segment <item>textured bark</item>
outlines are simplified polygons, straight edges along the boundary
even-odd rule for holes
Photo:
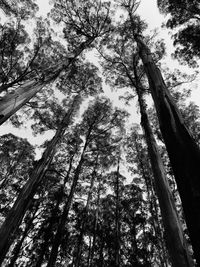
[[[185,239],[182,228],[176,209],[173,197],[166,177],[164,168],[155,139],[152,132],[151,128],[146,111],[146,107],[142,96],[140,88],[137,87],[136,89],[138,96],[139,103],[141,116],[141,123],[144,130],[146,140],[152,168],[153,174],[155,181],[156,192],[158,197],[164,228],[165,229],[167,245],[172,264],[173,267],[188,267],[195,266],[188,251],[188,245]]]
[[[0,101],[0,125],[2,124],[17,111],[24,105],[32,98],[46,85],[50,83],[56,79],[64,68],[62,65],[61,66],[57,66],[57,68],[53,68],[52,73],[45,79],[35,80],[35,79],[27,81],[26,81],[20,86],[11,93],[7,93]],[[65,68],[69,67],[72,62],[72,60],[70,60]]]
[[[49,166],[52,160],[55,153],[56,145],[59,141],[70,121],[71,115],[73,111],[73,107],[65,116],[61,125],[58,129],[55,135],[49,143],[42,157],[38,162],[30,177],[30,178],[22,189],[13,206],[7,216],[0,230],[0,264],[1,264],[13,241],[14,236],[26,212],[30,205],[39,185],[40,185],[45,173]]]
[[[0,125],[2,124],[19,109],[25,104],[33,97],[35,96],[37,92],[41,90],[45,84],[41,81],[37,82],[35,80],[31,81],[26,81],[24,84],[17,88],[18,89],[11,94],[7,93],[0,101]]]
[[[136,40],[139,48],[140,56],[143,62],[145,70],[149,83],[151,92],[155,105],[159,121],[161,131],[168,153],[182,202],[183,208],[188,229],[196,261],[200,267],[200,163],[200,151],[198,147],[184,123],[182,117],[175,104],[165,84],[160,71],[155,64],[151,55],[151,52],[140,37],[136,36]]]

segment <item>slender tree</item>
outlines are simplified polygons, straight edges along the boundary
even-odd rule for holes
[[[120,209],[119,205],[120,201],[119,188],[119,178],[120,172],[119,174],[120,168],[120,154],[119,152],[117,165],[116,178],[116,184],[115,188],[116,200],[116,210],[115,214],[116,234],[116,241],[115,258],[115,265],[116,267],[120,267]]]

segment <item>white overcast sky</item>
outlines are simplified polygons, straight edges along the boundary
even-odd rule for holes
[[[160,32],[159,37],[164,38],[168,53],[168,55],[165,61],[167,66],[171,69],[176,68],[187,71],[187,73],[192,71],[185,67],[179,66],[178,62],[171,59],[170,55],[173,50],[173,42],[170,37],[167,29],[161,29],[161,25],[164,20],[164,16],[159,13],[157,6],[157,0],[141,0],[141,3],[138,9],[138,12],[141,16],[149,25],[149,29],[154,30],[152,29],[158,28],[159,32]],[[42,136],[33,137],[29,128],[15,129],[11,128],[8,122],[5,125],[1,126],[0,135],[11,132],[16,135],[22,137],[27,138],[30,143],[35,144],[40,144],[43,142],[47,135],[46,134]],[[37,2],[40,7],[39,15],[46,15],[50,10],[49,0],[37,0]],[[136,113],[135,103],[133,103],[127,110],[132,113],[131,117],[133,121],[139,123],[139,117]],[[115,100],[115,104],[116,104],[122,107],[123,103],[118,101],[117,98],[118,93],[112,92],[106,86],[107,94],[111,99]],[[192,99],[200,106],[200,99],[198,90],[194,89],[193,95]],[[52,135],[47,136],[49,137]]]

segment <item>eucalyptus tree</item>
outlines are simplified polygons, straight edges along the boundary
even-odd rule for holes
[[[124,27],[120,24],[119,31],[116,30],[115,35],[106,40],[108,48],[113,52],[106,56],[105,56],[100,52],[106,61],[107,62],[103,64],[108,71],[108,80],[119,87],[124,87],[129,86],[134,89],[138,98],[141,117],[141,123],[144,131],[149,153],[152,168],[154,176],[154,180],[156,188],[156,192],[159,200],[164,227],[166,232],[168,248],[173,266],[193,266],[192,262],[182,228],[171,193],[166,176],[165,171],[156,142],[153,135],[146,111],[146,105],[143,98],[143,92],[148,90],[145,80],[143,67],[139,62],[137,51],[135,51],[135,46],[134,42],[135,36],[132,35],[130,22],[126,21]],[[140,30],[145,29],[145,24],[141,22],[140,25]],[[158,56],[162,56],[162,48],[161,51],[157,51]],[[174,238],[173,241],[169,238]],[[137,16],[136,19],[140,20]]]
[[[109,100],[102,98],[97,98],[94,104],[90,104],[88,108],[83,115],[83,120],[80,126],[80,132],[84,137],[84,142],[82,150],[80,155],[79,160],[74,171],[72,184],[66,201],[54,239],[50,256],[48,263],[48,267],[55,265],[59,247],[62,239],[62,236],[68,216],[77,187],[78,181],[82,173],[88,157],[88,152],[95,150],[97,151],[102,149],[104,152],[104,146],[109,146],[109,144],[112,140],[112,129],[116,129],[122,127],[124,118],[125,112],[118,110],[112,110],[111,104]],[[111,147],[113,145],[111,142]]]
[[[66,130],[73,122],[73,118],[80,106],[80,104],[84,96],[93,95],[101,90],[101,85],[98,83],[102,80],[97,76],[97,70],[93,65],[87,64],[83,68],[80,74],[78,81],[74,83],[74,82],[79,74],[75,74],[70,78],[72,83],[68,83],[67,89],[69,94],[68,99],[63,102],[64,106],[58,106],[55,110],[55,104],[53,107],[50,101],[51,112],[48,113],[48,111],[42,109],[40,112],[37,111],[36,115],[39,115],[39,118],[43,117],[43,124],[48,123],[56,132],[54,136],[47,146],[41,158],[37,163],[30,175],[29,179],[22,189],[20,193],[2,226],[0,231],[0,235],[2,235],[1,250],[2,248],[1,259],[2,260],[12,242],[12,238],[8,239],[11,235],[11,233],[13,237],[27,209],[31,202],[34,195],[44,176],[46,171],[51,163],[56,151],[56,146],[62,137]],[[44,119],[45,115],[50,115],[49,116],[49,119]]]
[[[144,70],[149,83],[149,87],[155,106],[161,131],[168,153],[182,202],[186,221],[197,263],[200,264],[199,251],[200,243],[199,245],[200,225],[200,211],[199,198],[200,194],[199,171],[200,150],[190,132],[187,128],[179,111],[165,83],[160,70],[157,66],[150,50],[146,44],[143,36],[140,20],[134,13],[137,6],[135,1],[121,1],[121,5],[127,12],[129,16],[127,23],[129,23],[132,35],[139,51],[139,55],[144,67]]]
[[[49,48],[47,52],[52,60],[55,59],[54,63],[49,62],[47,58],[42,55],[40,68],[42,68],[42,72],[17,87],[14,91],[12,95],[6,95],[1,100],[1,107],[0,111],[1,119],[0,123],[2,123],[6,120],[41,90],[44,86],[53,82],[60,74],[68,71],[77,58],[81,55],[83,51],[91,48],[94,41],[110,32],[111,28],[110,23],[110,15],[109,2],[93,1],[78,1],[70,0],[66,1],[61,0],[55,1],[54,6],[51,11],[51,17],[61,28],[63,24],[63,42],[67,44],[64,48],[58,41],[54,43],[53,49]],[[48,67],[44,68],[44,64],[48,64]]]

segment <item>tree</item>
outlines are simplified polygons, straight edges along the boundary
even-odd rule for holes
[[[0,123],[2,123],[6,120],[41,90],[46,85],[51,83],[63,72],[69,71],[71,66],[84,50],[91,48],[92,43],[98,38],[106,34],[110,31],[109,3],[102,3],[98,1],[82,1],[77,4],[76,1],[71,0],[66,2],[61,0],[56,2],[52,10],[51,15],[55,22],[60,23],[64,22],[64,26],[63,30],[65,43],[67,42],[67,49],[62,57],[63,50],[59,53],[59,57],[55,65],[50,64],[48,68],[43,70],[42,75],[38,78],[37,76],[25,82],[17,88],[12,95],[6,95],[1,100],[1,106],[0,113],[1,119]],[[51,58],[54,58],[57,50],[50,50]]]
[[[161,131],[168,153],[181,198],[186,221],[194,252],[195,258],[198,264],[200,263],[199,252],[199,240],[198,236],[200,232],[200,216],[199,196],[200,192],[199,173],[199,169],[200,151],[191,134],[185,125],[181,115],[168,90],[163,79],[160,71],[156,65],[149,49],[142,38],[137,31],[137,25],[132,12],[134,9],[135,2],[133,0],[132,5],[127,6],[134,37],[138,47],[140,57],[143,63],[145,72],[148,79],[150,89],[157,113],[158,118]]]
[[[44,177],[46,171],[51,163],[56,151],[56,146],[64,134],[67,127],[72,123],[72,119],[80,104],[80,100],[82,96],[95,93],[94,87],[91,88],[90,82],[92,78],[92,85],[95,86],[95,83],[99,81],[97,74],[95,72],[87,72],[82,78],[80,77],[79,81],[78,86],[73,84],[73,78],[72,81],[72,90],[78,93],[74,96],[72,95],[73,98],[69,100],[68,105],[68,111],[63,110],[63,108],[59,110],[59,113],[57,113],[57,117],[58,121],[53,122],[54,127],[57,125],[55,134],[51,141],[48,144],[41,158],[37,163],[31,174],[29,179],[22,189],[20,193],[2,226],[0,230],[0,235],[2,235],[1,250],[1,261],[2,261],[8,250],[12,242],[11,234],[13,237],[27,209],[30,204],[37,189],[41,182]],[[69,90],[69,96],[71,93],[70,88]],[[96,89],[99,90],[99,84]],[[63,116],[59,117],[63,112]],[[80,84],[83,87],[79,88]],[[89,67],[87,65],[86,71]],[[93,67],[93,71],[96,69]],[[76,75],[74,78],[77,79]]]
[[[68,216],[72,203],[75,192],[77,187],[78,181],[82,171],[84,165],[86,154],[88,148],[92,149],[97,150],[99,147],[103,149],[106,142],[106,138],[110,139],[110,132],[112,128],[121,126],[123,121],[120,122],[122,113],[119,111],[112,112],[112,108],[109,101],[105,99],[96,99],[96,102],[92,105],[91,103],[88,108],[83,115],[83,121],[80,127],[81,133],[85,135],[84,138],[85,139],[82,151],[80,157],[79,161],[74,172],[72,185],[66,202],[60,220],[55,236],[48,264],[47,266],[50,267],[55,265],[56,260],[63,233]]]
[[[193,266],[188,250],[188,246],[185,239],[180,221],[179,220],[172,195],[166,177],[164,168],[151,128],[146,111],[145,103],[143,99],[143,92],[147,89],[143,85],[144,82],[142,66],[139,65],[138,60],[138,56],[134,52],[134,50],[130,50],[131,36],[129,40],[129,31],[126,35],[126,30],[120,29],[118,36],[116,38],[116,43],[114,38],[111,38],[112,44],[108,43],[107,46],[113,50],[114,58],[109,55],[108,60],[106,56],[103,58],[107,59],[108,63],[104,63],[105,69],[108,69],[112,74],[111,82],[124,87],[128,85],[135,89],[138,99],[141,117],[141,123],[144,130],[146,140],[149,152],[149,157],[151,162],[156,190],[161,210],[164,227],[166,232],[168,248],[172,263],[173,266]],[[171,236],[174,240],[170,240]],[[113,71],[112,68],[116,68]]]

